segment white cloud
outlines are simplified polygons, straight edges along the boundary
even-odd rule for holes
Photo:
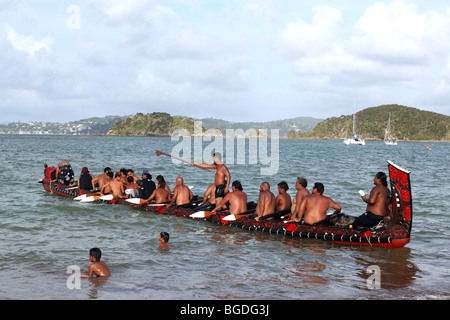
[[[6,38],[15,50],[25,52],[27,53],[29,57],[34,57],[37,53],[41,51],[49,55],[52,51],[52,47],[56,41],[52,37],[48,36],[40,40],[36,40],[31,36],[27,36],[19,34],[16,30],[7,24],[5,26],[6,34]]]
[[[400,0],[387,3],[378,2],[370,6],[353,26],[350,35],[345,35],[340,11],[332,8],[323,6],[314,8],[312,23],[301,20],[287,24],[280,35],[281,45],[279,52],[292,62],[295,72],[299,75],[326,75],[330,80],[334,77],[340,77],[341,82],[360,83],[401,84],[410,87],[416,87],[421,75],[428,67],[432,59],[441,59],[443,55],[448,56],[450,47],[450,16],[448,11],[441,13],[433,10],[423,13],[419,13],[417,6]]]
[[[131,22],[137,15],[141,15],[144,10],[147,6],[153,2],[152,0],[88,0],[97,10],[101,14],[109,21],[107,22],[116,23]]]
[[[313,9],[314,14],[312,20],[312,24],[299,19],[294,23],[288,23],[280,35],[280,53],[291,58],[306,56],[312,56],[332,50],[335,44],[338,31],[342,22],[341,11],[327,6],[318,6]]]

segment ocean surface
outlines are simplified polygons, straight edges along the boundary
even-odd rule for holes
[[[359,215],[365,211],[365,205],[357,191],[361,189],[370,192],[375,174],[379,171],[387,172],[387,159],[411,171],[413,210],[412,240],[404,248],[394,249],[341,245],[330,242],[239,230],[202,221],[150,213],[126,205],[84,204],[46,192],[38,181],[43,178],[44,164],[55,166],[62,160],[70,160],[77,177],[85,165],[95,175],[101,174],[107,165],[116,171],[122,168],[131,168],[139,174],[145,169],[150,170],[154,177],[163,174],[170,187],[174,187],[176,177],[183,176],[186,185],[193,185],[194,194],[202,195],[213,179],[214,174],[182,163],[173,163],[167,155],[156,156],[156,149],[169,153],[180,148],[181,140],[173,141],[169,138],[82,136],[0,135],[0,192],[2,199],[0,210],[0,299],[76,300],[107,299],[196,300],[226,299],[241,300],[270,300],[325,299],[336,300],[403,300],[450,299],[449,250],[450,143],[400,142],[398,146],[387,146],[380,142],[367,142],[366,146],[347,146],[340,141],[280,140],[278,148],[272,149],[271,141],[261,140],[258,149],[252,149],[248,139],[244,155],[238,154],[231,162],[230,151],[228,164],[233,180],[240,180],[250,200],[257,200],[260,182],[268,181],[276,195],[276,184],[283,180],[288,181],[290,195],[295,195],[295,182],[297,175],[308,178],[310,191],[314,182],[324,182],[326,195],[342,206],[344,214]],[[81,279],[78,287],[70,288],[71,266],[78,266],[85,274],[90,263],[88,253],[91,247],[99,247],[103,253],[102,260],[108,264],[112,275],[106,279]],[[169,249],[159,248],[158,236],[163,230],[170,234]],[[369,281],[375,267],[379,270],[379,288],[370,287]],[[203,141],[200,152],[209,155],[213,141]],[[271,175],[261,176],[262,168],[269,168],[268,155],[272,164]],[[200,153],[193,144],[192,158]],[[211,163],[209,156],[205,156],[204,162]]]

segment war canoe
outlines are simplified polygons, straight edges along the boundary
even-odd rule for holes
[[[371,246],[389,248],[396,248],[405,246],[410,240],[413,213],[412,206],[410,172],[388,160],[388,169],[390,180],[390,186],[392,197],[391,212],[376,228],[354,229],[348,227],[348,216],[337,215],[330,220],[334,222],[330,225],[309,225],[293,222],[286,222],[282,220],[264,219],[257,222],[252,215],[247,215],[234,220],[227,220],[228,213],[209,214],[199,219],[213,223],[253,231],[257,231],[295,237],[330,241],[341,244]],[[132,204],[121,198],[114,198],[107,200],[96,199],[97,202],[132,205],[143,210],[161,214],[172,215],[192,219],[191,215],[199,211],[195,205],[165,207],[148,204]],[[78,197],[83,193],[79,189],[58,184],[45,177],[41,182],[46,191],[70,198]]]

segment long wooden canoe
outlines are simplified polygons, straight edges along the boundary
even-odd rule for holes
[[[331,225],[317,225],[313,226],[294,222],[285,222],[281,220],[264,220],[256,221],[250,214],[235,220],[223,220],[229,213],[212,214],[200,219],[213,223],[253,231],[258,231],[295,237],[323,240],[330,241],[341,244],[378,246],[376,247],[395,248],[401,247],[409,243],[412,225],[412,218],[413,214],[411,193],[410,172],[398,166],[389,160],[388,165],[392,198],[392,207],[391,214],[385,218],[376,228],[366,229],[353,229],[338,223]],[[145,204],[132,204],[121,198],[114,198],[109,200],[94,200],[98,202],[132,205],[140,209],[156,213],[184,217],[193,219],[189,217],[199,209],[192,205],[177,207],[156,206]],[[81,190],[58,184],[45,177],[41,182],[46,191],[74,199],[82,194]]]

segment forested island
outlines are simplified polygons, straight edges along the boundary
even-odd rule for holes
[[[368,108],[356,113],[356,133],[362,138],[366,140],[383,140],[389,116],[391,113],[391,135],[402,141],[450,141],[450,117],[445,115],[400,105],[392,104]],[[287,135],[287,138],[296,139],[345,139],[352,135],[353,131],[353,115],[341,115],[343,116],[329,118],[319,123],[312,131],[303,133],[291,132]]]

